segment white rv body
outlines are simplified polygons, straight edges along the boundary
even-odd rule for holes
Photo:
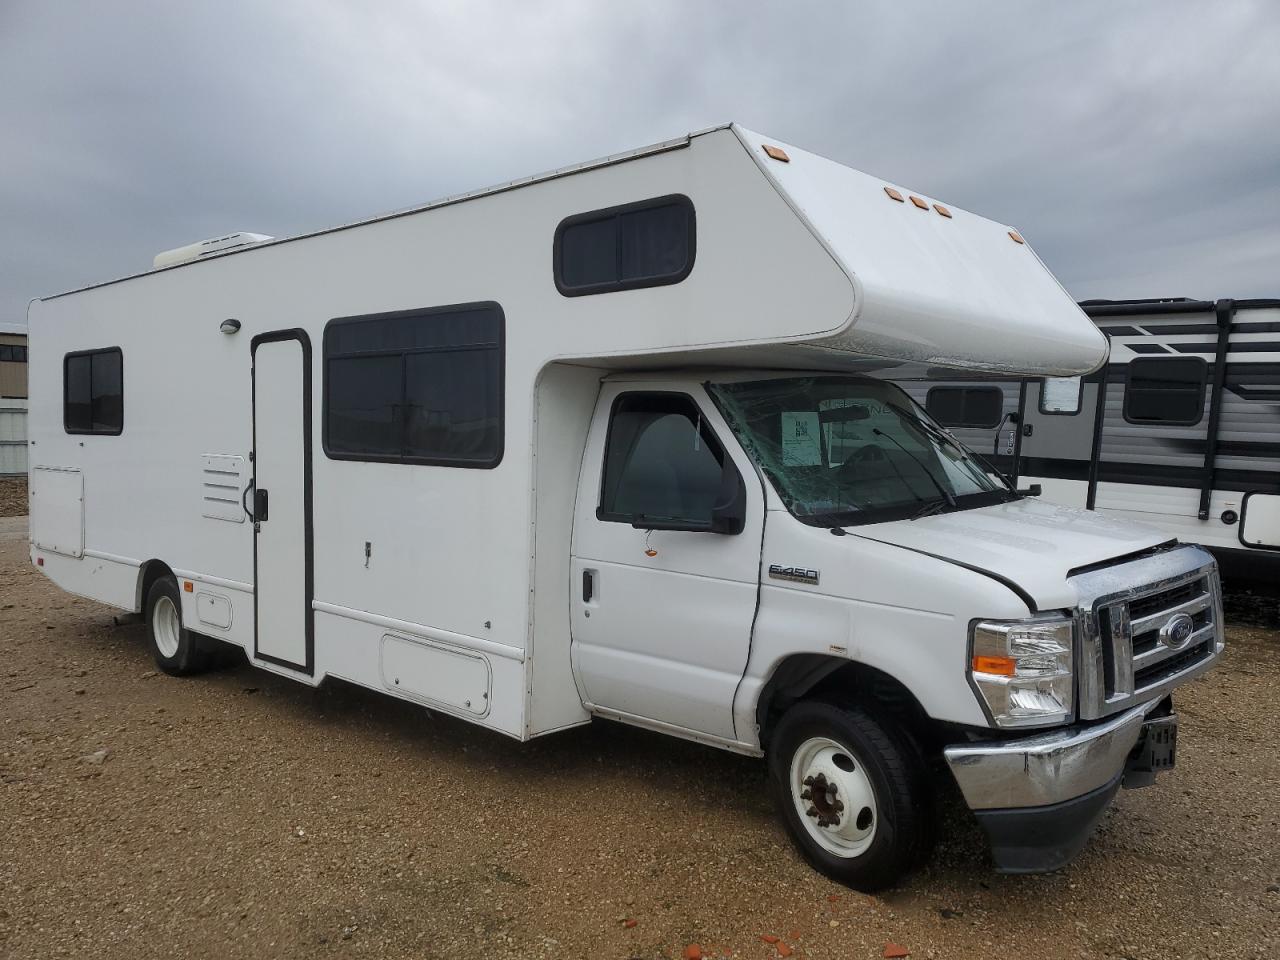
[[[1080,688],[1065,719],[1098,724],[1044,732],[1010,763],[1012,740],[956,756],[952,768],[976,808],[1019,807],[1113,787],[1151,712],[1172,687],[1209,667],[1222,648],[1213,563],[1196,550],[1156,552],[1161,533],[1024,500],[932,516],[845,527],[800,522],[727,417],[724,396],[739,384],[769,384],[918,363],[1032,375],[1086,375],[1104,363],[1107,343],[1015,231],[733,125],[374,220],[286,240],[263,240],[31,304],[31,559],[64,590],[144,613],[158,577],[182,583],[176,602],[186,629],[242,648],[254,665],[312,685],[334,677],[438,709],[521,740],[607,716],[752,755],[768,750],[769,713],[847,665],[889,678],[945,729],[989,730],[994,723],[969,670],[972,623],[1038,618],[1103,600],[1072,577],[1110,563],[1108,602],[1180,578],[1200,591],[1196,662],[1122,691]],[[498,455],[464,467],[334,454],[328,432],[330,338],[348,322],[428,323],[440,309],[501,331],[478,347],[500,355]],[[618,399],[675,396],[739,480],[737,528],[714,533],[602,518],[602,475]],[[693,209],[686,271],[657,285],[563,292],[554,259],[567,218],[675,196]],[[100,430],[91,400],[85,429],[69,430],[70,366],[89,356],[122,374],[114,429]],[[1043,772],[1077,749],[1107,760],[1046,788]],[[1079,684],[1101,684],[1101,649],[1080,667]],[[1103,642],[1084,625],[1072,651]],[[1011,782],[989,790],[994,767]],[[1032,869],[1035,855],[1005,864]]]

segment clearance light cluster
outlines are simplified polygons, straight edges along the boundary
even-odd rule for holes
[[[953,215],[947,207],[936,202],[932,203],[916,195],[903,196],[901,192],[893,187],[886,185],[882,189],[890,199],[900,203],[906,203],[908,197],[912,205],[921,210],[927,210],[931,207],[938,214],[947,219],[953,219]],[[1011,230],[1007,233],[1013,241],[1019,244],[1025,244],[1024,239],[1015,231]]]

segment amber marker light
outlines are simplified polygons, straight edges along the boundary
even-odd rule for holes
[[[1009,237],[1014,241],[1019,244],[1025,244],[1024,240],[1016,231],[1010,230],[1008,233]]]
[[[936,212],[943,217],[948,219],[952,218],[952,214],[947,207],[940,204],[934,203],[933,206]]]
[[[770,145],[763,145],[764,152],[772,159],[782,162],[789,162],[789,156],[784,150],[778,147]]]
[[[910,199],[913,205],[922,210],[928,210],[929,206],[928,202],[917,196],[911,194]]]
[[[905,201],[901,193],[897,190],[889,186],[884,186],[884,191],[888,197],[898,202],[905,202]]]
[[[184,581],[183,586],[184,591],[189,593],[193,592],[193,583],[190,581]]]
[[[1016,668],[1016,661],[1010,657],[982,655],[975,655],[972,662],[972,668],[975,673],[981,673],[991,675],[1010,677],[1014,676]]]

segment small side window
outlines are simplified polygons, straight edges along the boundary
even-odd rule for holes
[[[963,387],[939,387],[931,388],[926,397],[926,409],[930,416],[946,427],[995,428],[1001,423],[1003,409],[1003,391],[998,387],[967,386]]]
[[[723,449],[707,426],[692,399],[682,394],[624,394],[616,400],[612,411],[606,450],[600,506],[597,512],[598,519],[629,523],[639,518],[663,521],[710,525],[722,478]]]
[[[1128,423],[1191,426],[1198,424],[1203,418],[1208,364],[1200,357],[1156,358],[1135,358],[1129,363],[1123,413]]]
[[[64,360],[64,429],[70,434],[94,434],[117,435],[123,431],[122,351],[118,348],[69,353]]]
[[[1082,399],[1082,379],[1078,377],[1047,377],[1040,383],[1039,412],[1046,415],[1074,415],[1080,412]]]
[[[696,229],[694,207],[687,196],[673,195],[572,216],[558,224],[553,243],[553,271],[557,288],[563,296],[580,296],[677,283],[686,278],[692,269],[696,248]]]

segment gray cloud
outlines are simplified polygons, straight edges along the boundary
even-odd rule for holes
[[[21,319],[28,299],[143,269],[156,251],[238,228],[287,236],[643,144],[730,119],[1018,227],[1075,296],[1084,297],[1280,295],[1280,8],[1266,0],[1214,3],[794,3],[783,5],[653,2],[648,4],[340,2],[94,3],[5,0],[0,15],[0,319]]]

